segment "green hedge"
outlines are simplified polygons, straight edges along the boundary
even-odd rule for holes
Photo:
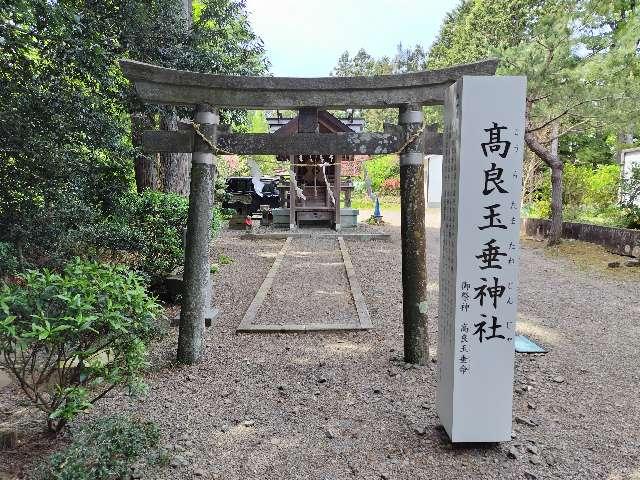
[[[563,220],[568,221],[574,221],[629,228],[638,228],[638,208],[621,206],[619,202],[619,196],[621,177],[620,166],[613,164],[599,165],[595,167],[588,165],[577,165],[567,162],[564,167],[563,180]],[[549,218],[551,214],[551,190],[550,171],[547,170],[538,191],[536,200],[524,208],[524,215],[536,218]]]
[[[178,195],[153,191],[146,191],[141,194],[132,193],[122,197],[116,206],[113,213],[102,222],[89,228],[88,243],[97,250],[92,254],[102,257],[106,256],[126,263],[147,277],[152,285],[159,284],[165,276],[184,261],[183,234],[187,224],[188,208],[188,199]],[[222,215],[219,209],[215,208],[213,212],[212,234],[217,234],[222,224]]]

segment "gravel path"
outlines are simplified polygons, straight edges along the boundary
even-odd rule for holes
[[[276,273],[272,287],[257,314],[254,324],[307,324],[312,323],[335,324],[358,324],[358,319],[337,238],[294,238],[280,268]]]
[[[577,268],[563,258],[549,258],[541,248],[522,248],[519,330],[551,350],[548,355],[516,355],[514,410],[514,439],[507,444],[452,447],[438,423],[435,407],[436,364],[415,368],[400,361],[402,344],[399,228],[389,225],[392,242],[347,242],[375,328],[370,332],[287,334],[237,334],[233,333],[284,241],[240,240],[237,232],[226,232],[215,242],[219,251],[235,259],[216,276],[215,303],[223,312],[207,333],[207,359],[199,366],[178,367],[171,364],[176,350],[176,330],[154,350],[152,371],[148,374],[149,393],[141,399],[131,399],[122,392],[113,395],[91,413],[131,412],[158,422],[176,465],[160,471],[148,470],[143,478],[163,479],[192,478],[194,471],[209,479],[529,479],[638,479],[640,475],[640,406],[639,397],[640,281],[621,280]],[[438,218],[431,213],[428,233],[429,305],[437,306]],[[437,312],[430,310],[431,348],[435,355]],[[313,320],[323,317],[327,303],[310,309],[304,306]],[[329,251],[328,246],[311,244],[304,251]],[[335,258],[325,252],[317,256],[331,264]],[[12,462],[6,455],[0,457],[0,468]],[[510,448],[517,458],[508,457]]]

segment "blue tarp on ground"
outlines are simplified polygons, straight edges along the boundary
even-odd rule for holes
[[[546,353],[547,351],[542,348],[525,336],[521,335],[516,335],[515,340],[515,351],[518,353]]]

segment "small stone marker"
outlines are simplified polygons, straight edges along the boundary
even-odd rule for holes
[[[449,88],[445,97],[446,123],[443,174],[440,273],[440,301],[438,363],[439,367],[438,404],[439,417],[452,442],[495,442],[511,440],[514,353],[519,245],[520,205],[526,84],[525,77],[486,77],[464,76]]]

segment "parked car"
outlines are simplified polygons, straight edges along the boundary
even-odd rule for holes
[[[261,196],[256,193],[251,177],[229,177],[226,181],[226,197],[222,204],[223,208],[229,208],[234,209],[240,214],[252,214],[259,211],[260,205],[268,205],[272,208],[276,208],[279,206],[278,179],[270,177],[264,177],[260,180],[265,184]]]

